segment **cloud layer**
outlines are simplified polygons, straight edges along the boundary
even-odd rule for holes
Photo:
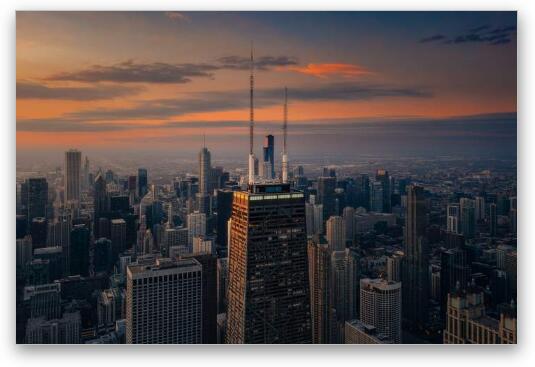
[[[420,39],[420,43],[429,43],[454,44],[476,43],[492,45],[503,45],[511,42],[516,35],[516,26],[492,27],[489,25],[480,25],[482,26],[477,26],[470,29],[465,33],[448,36],[441,34],[437,34],[425,37]]]
[[[32,82],[22,81],[18,81],[16,87],[16,99],[50,99],[67,100],[86,101],[110,99],[130,95],[137,94],[145,88],[138,87],[115,85],[101,85],[86,87],[50,87],[45,85]]]

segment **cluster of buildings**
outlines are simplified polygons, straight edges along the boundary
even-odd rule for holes
[[[261,165],[253,152],[253,95],[254,77],[251,71],[250,149],[247,175],[212,166],[210,151],[204,145],[198,154],[198,174],[183,174],[166,183],[154,183],[147,168],[139,168],[136,174],[126,176],[92,168],[89,159],[76,150],[65,151],[63,170],[40,177],[31,177],[19,182],[17,190],[17,343],[233,343],[285,343],[388,344],[411,343],[516,343],[516,177],[506,174],[477,176],[459,173],[445,186],[426,174],[392,174],[382,168],[372,172],[338,176],[337,168],[325,167],[316,179],[307,177],[301,165],[290,171],[286,143],[287,113],[286,89],[284,96],[283,148],[280,171],[275,165],[275,136],[265,136]]]

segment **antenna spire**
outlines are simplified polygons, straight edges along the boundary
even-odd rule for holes
[[[250,105],[249,128],[249,132],[250,154],[253,154],[253,145],[254,123],[254,61],[253,48],[253,44],[251,41],[250,67]]]
[[[287,143],[287,133],[288,113],[287,90],[285,86],[284,93],[284,98],[283,121],[283,140],[282,163],[282,182],[287,184],[288,180],[288,166]]]
[[[288,116],[287,95],[287,87],[285,87],[284,90],[284,110],[283,131],[283,154],[287,154],[287,122]]]
[[[253,48],[253,44],[251,41],[250,69],[250,104],[249,127],[249,148],[250,146],[248,165],[249,172],[248,173],[248,180],[249,184],[254,184],[255,180],[255,159],[253,151],[253,147],[254,119],[254,61]]]

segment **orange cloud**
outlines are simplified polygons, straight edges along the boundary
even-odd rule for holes
[[[356,77],[365,75],[374,74],[371,71],[361,66],[353,64],[335,63],[323,63],[321,64],[309,64],[305,66],[291,66],[286,68],[286,70],[290,70],[296,72],[311,75],[318,77],[324,78],[328,75],[340,75],[346,77]]]

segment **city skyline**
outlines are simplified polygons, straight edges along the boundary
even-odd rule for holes
[[[510,148],[516,139],[516,12],[385,12],[262,13],[138,12],[19,12],[17,16],[17,148],[22,157],[57,154],[73,146],[98,155],[113,152],[149,152],[162,155],[181,154],[201,146],[204,133],[215,155],[236,157],[247,138],[248,95],[243,86],[248,77],[247,57],[253,40],[256,59],[256,147],[261,147],[261,135],[275,135],[276,152],[280,153],[284,90],[287,85],[290,106],[288,139],[295,156],[336,151],[340,155],[370,153],[417,155],[479,154],[516,157],[516,150]]]
[[[516,25],[491,26],[482,21],[516,20],[516,13],[454,13],[431,13],[422,20],[419,13],[295,13],[297,25],[280,23],[288,45],[312,23],[335,21],[340,27],[326,28],[335,48],[349,38],[337,37],[339,30],[354,31],[355,24],[379,27],[381,38],[396,28],[401,39],[418,29],[455,25],[458,31],[469,21],[481,23],[464,34],[435,33],[418,39],[417,43],[435,48],[473,46],[476,57],[467,50],[459,51],[455,66],[448,52],[438,51],[442,58],[411,75],[401,55],[416,57],[394,39],[391,62],[380,65],[391,71],[380,73],[357,62],[302,64],[301,56],[265,56],[250,41],[248,52],[216,58],[213,62],[123,62],[52,72],[53,56],[40,82],[17,79],[17,113],[45,114],[64,108],[58,117],[17,120],[17,151],[42,156],[16,166],[16,343],[43,344],[517,344],[517,222],[516,112],[504,110],[516,102],[516,92],[507,83],[511,71],[489,75],[489,69],[516,59]],[[289,13],[98,13],[45,13],[31,26],[38,26],[52,17],[62,30],[84,28],[84,21],[105,29],[121,18],[131,37],[159,44],[142,27],[163,25],[156,15],[182,26],[205,19],[207,29],[189,36],[194,51],[200,42],[214,52],[203,37],[209,26],[235,20],[219,37],[236,28],[276,25]],[[55,150],[62,150],[63,164],[42,154],[50,128],[57,136]],[[490,50],[497,50],[487,66],[471,64]],[[260,37],[269,49],[280,48],[279,36],[268,43],[265,29]],[[189,96],[182,99],[163,98],[184,86]],[[172,142],[168,150],[150,139],[158,134]],[[434,83],[434,88],[408,86],[408,81]],[[317,121],[293,118],[294,114],[316,116]],[[34,14],[18,13],[23,25]],[[350,50],[342,55],[350,60],[360,52]],[[217,141],[222,138],[232,149],[225,151]],[[49,34],[60,43],[70,38],[55,37],[53,28]],[[20,74],[31,73],[23,60]],[[49,106],[39,106],[38,100],[50,100]],[[320,45],[324,39],[305,35]],[[458,117],[460,112],[472,111],[470,116]],[[121,55],[120,48],[105,57]],[[140,30],[130,24],[142,21]],[[320,55],[332,57],[324,48]]]

